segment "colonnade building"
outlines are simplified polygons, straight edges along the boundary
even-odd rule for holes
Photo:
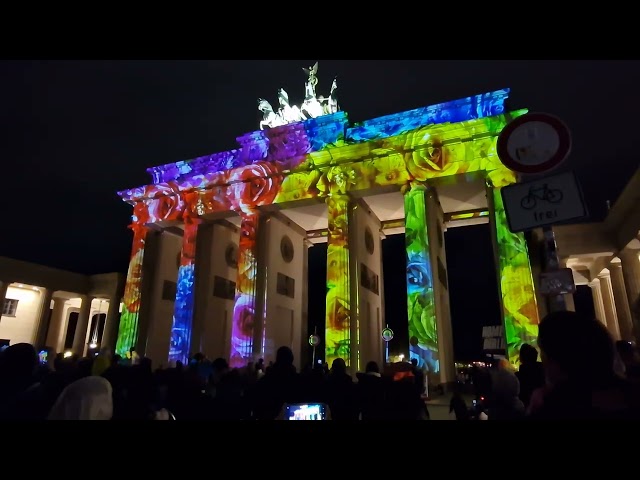
[[[607,328],[615,340],[637,341],[640,337],[640,170],[638,168],[611,208],[604,221],[573,225],[562,225],[554,228],[559,257],[563,266],[572,269],[575,285],[588,285],[591,289],[595,315]],[[572,296],[567,296],[567,307],[571,310],[575,309]],[[536,236],[533,241],[541,241],[540,237]],[[546,313],[544,303],[542,313]]]
[[[0,314],[0,346],[19,343],[30,343],[40,348],[46,345],[57,353],[88,355],[98,351],[101,345],[115,345],[117,335],[125,277],[119,273],[84,275],[4,257],[0,257],[0,304],[3,308]]]

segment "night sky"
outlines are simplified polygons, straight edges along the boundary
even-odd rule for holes
[[[277,105],[276,89],[285,88],[294,104],[302,101],[305,76],[300,67],[312,65],[316,59],[267,61],[12,61],[0,63],[3,180],[2,229],[0,236],[0,255],[83,273],[126,272],[131,236],[127,228],[132,208],[120,201],[115,191],[150,183],[146,168],[234,148],[236,136],[258,129],[257,98],[262,97]],[[559,171],[573,168],[582,184],[592,221],[604,218],[607,200],[614,201],[639,163],[637,144],[640,72],[639,61],[392,61],[320,60],[318,93],[327,95],[333,76],[338,75],[341,107],[353,122],[507,87],[511,88],[510,109],[523,108],[555,114],[564,120],[573,132],[573,149],[569,160]],[[481,324],[498,313],[495,281],[471,282],[469,272],[481,272],[487,279],[488,257],[469,255],[469,244],[490,249],[489,229],[485,226],[452,229],[446,234],[456,354],[461,357],[473,356],[478,349]],[[388,321],[401,325],[404,305],[403,237],[398,235],[384,240],[385,276]],[[310,270],[323,272],[321,247],[312,248]],[[309,295],[320,309],[325,288],[311,285],[318,293]]]

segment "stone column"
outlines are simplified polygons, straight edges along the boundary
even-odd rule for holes
[[[620,332],[617,314],[609,270],[605,269],[597,276],[600,280],[600,286],[602,291],[602,295],[606,319],[607,328],[614,340],[620,340]]]
[[[606,317],[603,300],[602,291],[600,284],[600,280],[596,278],[589,283],[589,287],[591,288],[594,307],[595,317],[606,326]]]
[[[46,345],[54,349],[57,354],[62,350],[61,340],[61,334],[64,324],[64,320],[63,316],[66,299],[53,297],[54,306],[51,314],[50,325],[47,334],[46,341]]]
[[[183,237],[178,275],[172,327],[171,332],[168,360],[172,362],[180,361],[186,365],[191,352],[191,335],[193,327],[193,316],[195,301],[195,263],[197,232],[202,220],[188,217],[185,220]]]
[[[335,358],[343,358],[348,366],[352,369],[357,368],[357,348],[352,348],[353,329],[357,327],[357,323],[352,304],[352,290],[357,289],[357,283],[353,287],[351,278],[352,272],[351,259],[349,254],[350,240],[349,232],[352,207],[349,196],[336,194],[326,198],[328,217],[327,278],[325,344],[325,360],[330,366]]]
[[[508,359],[514,365],[519,364],[519,349],[525,343],[536,345],[537,341],[539,318],[535,289],[530,262],[527,243],[522,233],[514,233],[510,231],[506,217],[500,189],[488,187],[487,193],[493,242],[498,272],[498,283]]]
[[[136,345],[138,335],[139,317],[141,298],[141,291],[143,271],[143,264],[146,240],[148,229],[144,226],[134,222],[130,227],[134,233],[132,247],[123,300],[124,306],[119,320],[118,335],[116,345],[116,353],[125,358],[130,349]]]
[[[238,269],[236,285],[236,292],[232,320],[230,350],[230,367],[235,368],[244,366],[253,359],[254,339],[257,333],[256,323],[262,315],[257,310],[258,298],[258,243],[259,213],[256,209],[241,212],[240,238],[238,252]]]
[[[47,332],[50,322],[50,307],[53,294],[53,290],[45,288],[40,289],[41,298],[38,310],[36,322],[33,333],[33,338],[32,342],[37,349],[39,349],[45,345]]]
[[[566,308],[567,311],[575,312],[575,306],[574,295],[569,293],[564,295],[564,301]]]
[[[620,330],[621,340],[632,341],[636,340],[634,332],[633,322],[628,299],[626,291],[622,267],[620,262],[612,262],[609,267],[611,281],[616,310],[618,318],[618,323]]]
[[[85,295],[81,297],[81,304],[77,323],[74,335],[73,348],[73,352],[81,357],[84,356],[86,348],[86,343],[87,331],[89,324],[89,319],[93,297]]]
[[[383,240],[387,238],[381,229],[379,232],[380,238],[380,246],[379,251],[381,271],[379,282],[380,311],[378,316],[376,317],[377,327],[375,334],[378,342],[378,352],[374,360],[382,367],[387,361],[386,351],[387,343],[382,340],[382,330],[386,327],[385,308],[384,272],[383,249]]]
[[[4,281],[0,281],[0,319],[4,308],[4,304],[7,290],[11,282],[2,280]]]
[[[412,183],[404,197],[405,231],[407,274],[407,302],[409,330],[409,345],[411,358],[417,358],[419,364],[428,374],[429,384],[445,384],[455,381],[455,369],[447,287],[444,283],[446,275],[446,264],[441,260],[442,275],[438,274],[438,258],[445,256],[444,246],[442,238],[441,211],[435,192],[428,191],[424,184]]]
[[[621,261],[622,269],[627,296],[637,337],[640,337],[640,311],[635,311],[640,309],[640,261],[638,257],[639,250],[633,250],[627,249],[620,252],[618,256]]]
[[[101,344],[101,348],[109,348],[110,352],[114,352],[118,333],[119,319],[119,311],[121,299],[118,295],[114,295],[109,298],[109,304],[106,316],[104,329]]]
[[[436,300],[434,289],[434,282],[429,244],[429,236],[427,220],[426,189],[425,185],[415,184],[404,194],[405,239],[407,270],[407,299],[410,357],[417,357],[420,365],[425,365],[427,370],[434,375],[439,374],[439,357],[437,337]],[[441,383],[434,378],[434,383]]]
[[[302,305],[301,310],[301,343],[300,347],[301,357],[300,365],[304,365],[312,361],[312,355],[309,354],[309,342],[308,344],[309,335],[314,334],[314,332],[308,330],[308,264],[309,248],[313,248],[313,243],[306,238],[304,240],[304,245],[302,253],[303,257],[303,275],[301,288],[302,290],[302,297],[301,301]]]

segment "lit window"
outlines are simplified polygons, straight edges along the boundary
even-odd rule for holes
[[[5,299],[4,301],[2,313],[3,316],[8,316],[15,317],[16,315],[17,308],[18,304],[18,300],[12,299]]]

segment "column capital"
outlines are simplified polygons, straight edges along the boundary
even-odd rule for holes
[[[348,194],[344,193],[338,193],[334,194],[330,194],[326,197],[325,198],[325,203],[329,204],[331,202],[348,202],[352,200],[350,196]]]
[[[236,211],[241,218],[246,217],[250,217],[259,216],[262,212],[257,208],[247,207],[243,207],[243,209],[239,210]]]
[[[186,228],[187,225],[194,225],[196,226],[201,224],[205,221],[204,220],[196,216],[192,215],[189,213],[185,213],[184,217],[183,215],[183,220]]]
[[[600,281],[601,280],[597,277],[593,279],[588,283],[589,287],[594,288],[599,288]]]
[[[137,222],[133,222],[127,227],[130,229],[135,233],[133,234],[146,234],[149,229],[149,227],[141,223]]]
[[[400,192],[404,195],[412,191],[427,191],[430,187],[424,182],[416,180],[412,180],[403,185]]]
[[[628,248],[623,248],[617,255],[619,259],[620,257],[621,262],[624,263],[630,260],[640,261],[639,254],[640,256],[640,250],[636,250]]]
[[[605,268],[599,274],[598,272],[597,278],[605,280],[610,278],[610,273],[609,269]]]

